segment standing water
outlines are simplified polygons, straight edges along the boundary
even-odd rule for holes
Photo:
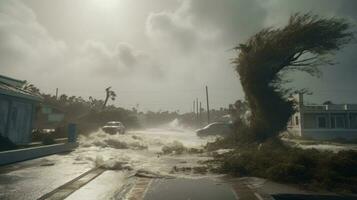
[[[100,130],[87,136],[83,136],[79,138],[79,148],[73,154],[77,162],[92,162],[94,165],[108,169],[117,170],[140,171],[144,171],[157,174],[165,175],[169,174],[180,165],[190,166],[196,166],[202,161],[209,159],[209,157],[196,153],[200,151],[207,142],[208,138],[199,138],[193,130],[181,127],[177,119],[169,123],[156,128],[132,131],[127,131],[124,135],[118,134],[113,135],[107,134]]]
[[[211,158],[199,151],[208,140],[197,137],[194,131],[180,126],[177,119],[172,122],[156,128],[132,131],[128,131],[122,135],[118,134],[114,135],[107,134],[100,130],[89,135],[79,137],[79,147],[74,151],[68,154],[58,154],[28,161],[14,165],[16,169],[7,171],[0,172],[0,182],[5,180],[6,184],[0,184],[0,199],[37,199],[45,194],[49,193],[64,184],[76,178],[85,172],[97,167],[104,169],[103,173],[93,180],[79,188],[65,199],[110,199],[114,196],[126,196],[121,194],[122,190],[126,188],[130,188],[130,183],[135,182],[136,178],[145,176],[156,177],[188,177],[193,178],[202,177],[204,170],[196,170],[204,168],[201,162]]]

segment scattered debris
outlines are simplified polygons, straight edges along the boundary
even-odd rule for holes
[[[135,174],[135,176],[139,177],[150,178],[165,178],[167,179],[172,178],[176,178],[172,176],[171,176],[158,173],[145,170],[141,169],[142,170],[138,170]]]
[[[49,163],[44,163],[39,166],[52,166],[56,164],[53,162],[47,162]]]
[[[174,142],[173,140],[173,142],[166,145],[162,147],[162,150],[163,154],[181,154],[188,150],[187,149],[181,142],[175,140]]]
[[[205,151],[203,149],[195,148],[190,148],[186,151],[189,153],[196,154],[202,153]]]
[[[194,173],[199,174],[204,174],[208,172],[207,166],[197,166],[192,168]]]

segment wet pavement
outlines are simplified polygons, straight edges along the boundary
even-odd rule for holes
[[[207,178],[199,179],[190,179],[179,178],[175,179],[156,179],[152,181],[145,195],[144,200],[163,200],[167,199],[174,200],[182,200],[186,199],[199,200],[215,200],[219,199],[230,200],[236,200],[237,197],[230,184]]]
[[[81,199],[91,200],[104,199],[135,200],[175,200],[202,199],[209,200],[213,199],[266,200],[274,199],[285,200],[326,198],[326,200],[343,199],[352,199],[324,193],[329,196],[315,196],[320,194],[309,193],[289,186],[251,177],[243,178],[230,178],[213,174],[205,168],[204,161],[211,159],[210,155],[196,150],[206,143],[207,139],[198,138],[194,131],[181,128],[175,121],[165,127],[135,131],[129,131],[124,135],[109,135],[99,131],[88,136],[79,138],[79,147],[71,153],[54,155],[0,167],[0,199],[22,199],[26,200],[39,199],[68,199],[72,200]],[[193,153],[189,148],[196,148]]]
[[[87,137],[79,137],[79,147],[71,153],[54,155],[0,167],[0,199],[20,199],[29,200],[53,196],[59,199],[66,197],[69,199],[108,199],[113,197],[129,182],[136,178],[135,174],[146,172],[154,177],[169,176],[174,166],[186,165],[201,166],[200,162],[209,159],[209,156],[200,154],[190,154],[186,152],[174,152],[177,151],[186,150],[192,147],[199,148],[207,142],[207,140],[198,138],[193,131],[181,128],[175,121],[173,123],[161,128],[135,131],[129,131],[124,135],[109,135],[99,131],[94,133]],[[102,168],[102,172],[93,176],[85,181],[81,179],[76,180],[74,179],[97,167]],[[162,149],[166,146],[173,147],[174,151],[167,154],[163,154]],[[187,174],[183,176],[191,176]]]
[[[357,197],[351,196],[346,196],[328,195],[322,195],[304,194],[276,194],[278,195],[273,195],[273,198],[276,200],[356,200],[357,198]]]

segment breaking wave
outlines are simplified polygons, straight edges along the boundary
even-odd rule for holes
[[[104,148],[108,147],[116,149],[129,149],[138,150],[147,149],[148,145],[142,141],[140,137],[135,135],[123,135],[117,134],[113,135],[105,133],[102,131],[98,131],[88,136],[84,136],[79,139],[79,142],[80,146],[85,147],[95,146]]]
[[[75,150],[75,163],[89,163],[94,167],[98,167],[110,170],[123,170],[128,172],[128,174],[135,174],[135,176],[168,176],[172,171],[173,167],[184,165],[196,165],[199,160],[208,159],[203,156],[196,156],[204,151],[202,147],[208,140],[197,137],[196,133],[191,130],[187,129],[180,125],[177,119],[163,126],[153,129],[146,129],[134,131],[128,131],[124,134],[120,134],[110,135],[100,130],[87,136],[81,136],[79,139],[79,148]]]

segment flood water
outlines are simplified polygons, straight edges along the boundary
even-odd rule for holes
[[[170,123],[157,128],[129,131],[122,135],[118,134],[113,135],[107,134],[100,130],[88,136],[83,136],[79,138],[79,148],[73,154],[75,160],[79,162],[91,162],[97,166],[112,169],[126,169],[130,171],[135,170],[143,170],[153,172],[159,172],[160,174],[169,173],[175,165],[184,163],[195,164],[199,161],[207,159],[208,157],[187,152],[190,148],[201,149],[208,141],[214,138],[199,138],[193,130],[183,128],[179,125],[177,119]]]
[[[122,135],[117,134],[113,135],[107,134],[100,130],[87,136],[78,137],[79,147],[71,153],[54,155],[42,158],[15,164],[16,170],[10,170],[6,172],[0,173],[0,180],[4,180],[7,184],[0,184],[0,199],[36,199],[45,194],[50,192],[92,168],[99,167],[107,170],[95,179],[82,187],[70,195],[67,199],[108,199],[115,195],[138,174],[141,176],[160,177],[164,177],[198,178],[203,177],[208,174],[199,172],[195,172],[194,168],[203,166],[202,162],[211,158],[204,153],[190,153],[190,148],[201,149],[208,141],[215,138],[199,138],[193,130],[182,128],[176,119],[170,123],[155,128],[129,131]]]

